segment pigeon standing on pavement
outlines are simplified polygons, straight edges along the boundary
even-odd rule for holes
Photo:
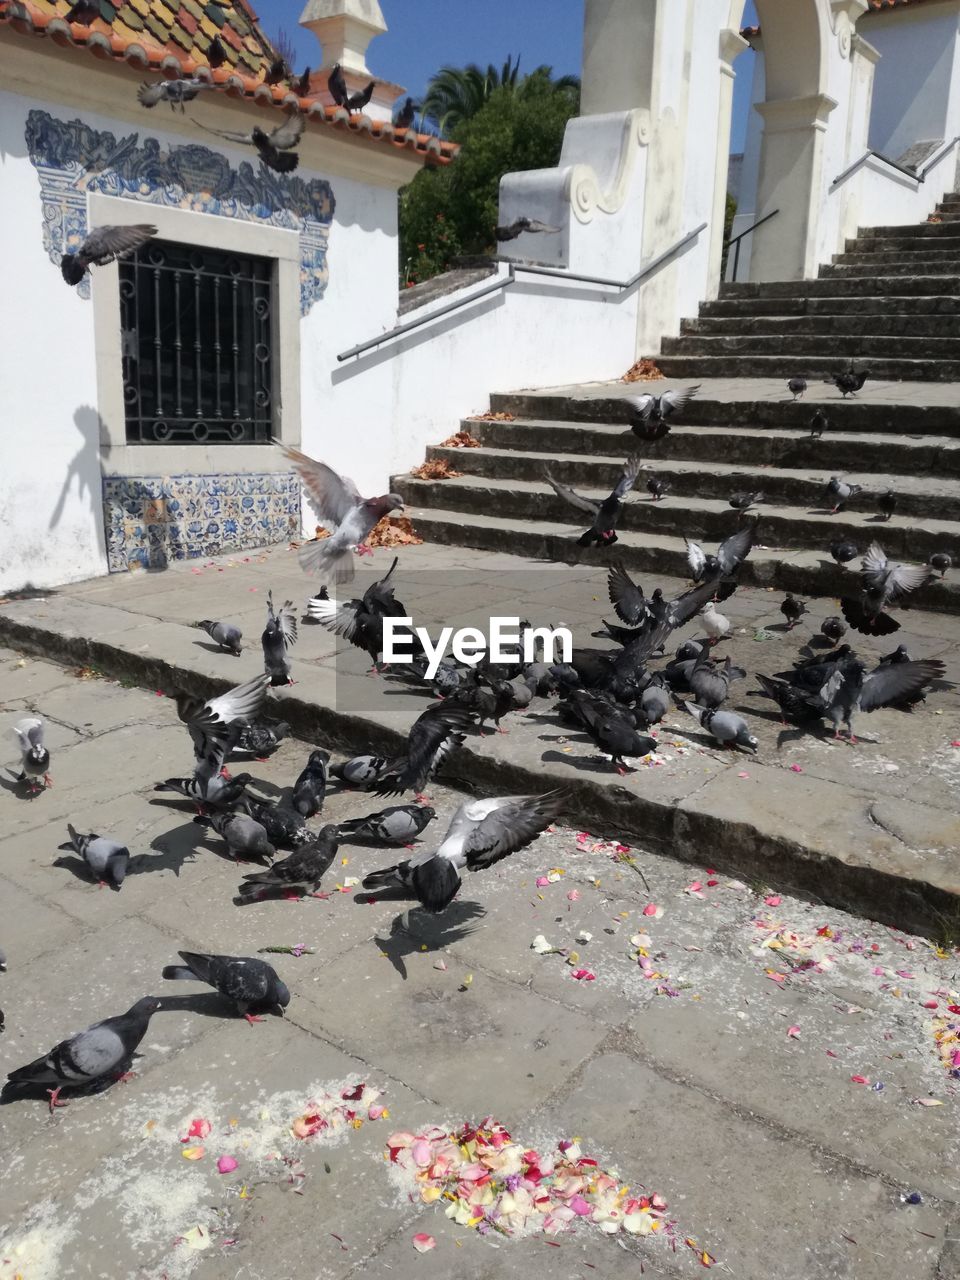
[[[818,408],[815,412],[810,422],[809,426],[811,438],[818,439],[822,437],[824,431],[830,428],[830,422],[827,416],[822,409]]]
[[[869,370],[856,371],[852,366],[849,370],[836,374],[832,380],[844,399],[849,395],[854,395],[862,389],[869,375]]]
[[[362,498],[353,481],[339,475],[330,467],[276,441],[299,474],[319,522],[333,527],[329,538],[308,542],[299,549],[299,562],[304,571],[338,583],[352,581],[355,575],[353,548],[361,546],[376,524],[391,511],[404,508],[403,499],[395,493],[367,499]]]
[[[835,514],[843,508],[850,498],[858,495],[862,490],[862,486],[844,481],[841,477],[832,476],[825,490],[825,498],[833,502],[831,514]]]
[[[83,835],[78,833],[72,825],[67,823],[70,841],[58,847],[76,852],[86,863],[100,885],[111,884],[117,891],[121,888],[126,874],[130,858],[129,850],[123,845],[94,833]]]
[[[325,797],[329,757],[329,752],[319,749],[310,752],[307,764],[294,784],[292,800],[294,809],[304,818],[312,818],[322,809]]]
[[[379,844],[396,845],[408,844],[417,838],[437,814],[432,807],[409,804],[389,807],[362,817],[338,824],[339,837],[350,842],[371,842]]]
[[[746,671],[742,668],[734,666],[730,657],[727,657],[722,667],[718,667],[715,661],[704,655],[696,661],[689,678],[689,685],[698,705],[708,710],[716,710],[725,702],[732,682],[746,677]]]
[[[897,499],[893,490],[888,488],[885,492],[878,496],[877,501],[877,507],[884,520],[889,520],[896,510],[897,503]]]
[[[684,705],[687,711],[724,747],[744,746],[755,753],[758,747],[758,740],[750,734],[749,727],[744,719],[736,713],[723,710],[713,710],[697,706],[685,700]]]
[[[548,482],[558,496],[573,506],[593,516],[591,527],[577,539],[579,546],[591,546],[597,544],[606,547],[617,542],[616,525],[624,504],[625,497],[635,485],[641,465],[639,457],[633,456],[624,463],[619,480],[608,497],[599,502],[584,496],[573,489],[555,480],[548,469],[545,474]]]
[[[77,249],[62,256],[60,265],[63,278],[69,285],[78,285],[92,265],[100,266],[125,257],[139,248],[157,234],[157,227],[151,224],[134,224],[125,226],[107,225],[97,227],[89,233]]]
[[[703,609],[701,615],[705,630],[712,645],[717,643],[729,634],[732,625],[729,619],[724,615],[719,613],[711,599]]]
[[[283,740],[290,736],[291,726],[285,721],[270,723],[260,721],[241,726],[233,750],[237,752],[244,752],[253,756],[259,760],[265,759],[275,751]]]
[[[789,379],[787,385],[789,390],[793,397],[794,401],[796,401],[803,396],[807,389],[807,381],[805,377],[801,376],[794,376]]]
[[[846,634],[847,628],[840,617],[831,615],[824,619],[820,627],[820,633],[833,644],[837,644],[843,637]]]
[[[257,958],[228,956],[178,951],[185,964],[166,966],[162,971],[162,978],[169,980],[199,981],[215,988],[218,992],[236,1003],[238,1011],[250,1024],[262,1021],[258,1014],[275,1010],[281,1014],[290,1001],[290,992],[270,964]]]
[[[266,893],[282,891],[302,895],[315,893],[324,875],[332,864],[339,846],[336,825],[324,826],[314,841],[302,846],[286,858],[276,862],[267,870],[246,875],[238,891],[239,902],[247,903]]]
[[[390,759],[369,754],[362,754],[335,765],[330,766],[329,771],[330,775],[350,786],[368,789],[388,772],[392,766]]]
[[[207,620],[195,622],[194,626],[205,631],[212,640],[222,648],[230,652],[235,656],[240,656],[242,652],[242,632],[233,624],[219,621]]]
[[[834,726],[834,737],[840,737],[840,724],[846,725],[851,744],[857,741],[853,731],[853,716],[858,711],[869,712],[880,707],[907,701],[919,694],[930,684],[944,675],[944,663],[937,659],[882,664],[867,674],[864,662],[854,659],[838,664],[820,692],[824,714]]]
[[[413,893],[425,909],[434,913],[442,912],[451,902],[461,886],[460,872],[465,868],[475,872],[490,867],[510,854],[527,846],[561,813],[567,798],[563,791],[555,790],[539,796],[519,796],[467,801],[459,807],[439,847],[419,853],[412,858],[395,866],[376,871],[364,879],[363,887],[370,891],[405,889]]]
[[[267,599],[268,619],[261,637],[266,675],[270,677],[271,686],[280,686],[292,684],[291,667],[287,654],[297,639],[298,627],[294,604],[288,599],[279,609],[275,611],[270,590]]]
[[[300,157],[294,148],[301,139],[305,126],[305,120],[302,113],[296,108],[269,133],[255,125],[247,133],[217,130],[201,126],[205,131],[229,141],[255,147],[264,165],[279,173],[292,173],[298,166]]]
[[[198,816],[193,820],[198,824],[211,826],[226,842],[230,857],[235,860],[260,858],[273,859],[277,851],[271,842],[263,825],[247,814],[224,812],[214,812],[207,816]]]
[[[49,771],[51,758],[49,751],[44,745],[44,723],[39,717],[27,717],[20,720],[14,727],[21,749],[21,771],[17,780],[21,782],[29,782],[32,791],[40,790],[39,778],[47,786],[51,785]]]
[[[275,846],[287,846],[291,848],[297,848],[315,838],[316,833],[307,827],[303,817],[285,804],[256,799],[247,793],[237,807],[237,811],[245,813],[262,826],[270,843]]]
[[[177,709],[181,721],[187,725],[194,746],[194,772],[192,778],[172,778],[156,785],[155,790],[174,790],[194,800],[198,806],[226,803],[229,795],[238,799],[250,775],[241,775],[234,779],[224,779],[223,768],[227,754],[237,743],[241,726],[258,716],[265,703],[269,677],[263,674],[218,696],[203,701],[185,693],[177,694]]]
[[[152,995],[137,1001],[126,1013],[103,1020],[59,1043],[46,1055],[10,1073],[4,1091],[49,1084],[56,1087],[47,1090],[50,1110],[68,1104],[58,1098],[64,1088],[80,1090],[106,1084],[110,1078],[121,1079],[127,1071],[134,1053],[147,1031],[151,1017],[161,1006],[161,1001]]]
[[[792,630],[797,624],[802,616],[807,612],[805,602],[795,598],[789,591],[780,606],[780,610],[787,622],[788,629]]]
[[[655,440],[665,437],[670,431],[669,419],[700,391],[700,384],[678,391],[667,391],[658,396],[648,393],[624,397],[628,407],[628,419],[632,432],[643,440]]]

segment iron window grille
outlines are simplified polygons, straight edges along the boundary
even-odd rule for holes
[[[272,330],[273,262],[269,259],[153,239],[119,264],[123,386],[127,442],[131,444],[235,444],[268,443],[274,432]]]

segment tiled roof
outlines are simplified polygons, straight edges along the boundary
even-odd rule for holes
[[[266,85],[265,73],[276,55],[247,0],[99,0],[100,15],[89,25],[64,20],[72,7],[72,0],[0,0],[0,23],[21,34],[49,39],[58,46],[83,49],[101,59],[125,64],[140,77],[152,72],[170,79],[195,75],[222,86],[227,95],[263,106],[284,107],[296,102],[310,123],[326,124],[398,148],[410,149],[436,164],[447,164],[458,151],[454,144],[410,130],[395,130],[391,124],[321,102],[316,96],[298,98],[287,84]],[[227,61],[217,69],[210,69],[206,52],[216,36],[227,53]]]

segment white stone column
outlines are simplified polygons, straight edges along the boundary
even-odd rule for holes
[[[366,65],[366,51],[371,41],[388,30],[378,0],[308,0],[298,22],[314,34],[322,47],[322,64],[311,78],[311,91],[331,102],[326,86],[331,69],[340,63],[348,89],[352,92],[365,88],[371,79],[376,80],[376,86],[365,113],[375,119],[388,120],[392,118],[394,102],[406,91],[401,86],[376,78]]]
[[[729,157],[734,83],[736,75],[733,66],[734,60],[750,46],[737,30],[727,28],[720,31],[719,42],[720,70],[721,75],[717,116],[717,154],[714,181],[714,198],[710,229],[709,275],[707,285],[707,297],[715,297],[719,288],[729,168]]]

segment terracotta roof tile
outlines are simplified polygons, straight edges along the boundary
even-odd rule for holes
[[[151,72],[171,77],[198,74],[211,80],[232,97],[260,106],[284,109],[296,101],[310,124],[328,125],[362,138],[410,151],[435,164],[447,164],[459,150],[455,144],[408,130],[395,131],[392,125],[361,114],[348,114],[319,100],[327,85],[311,82],[311,96],[296,99],[288,86],[264,84],[265,71],[277,55],[247,0],[232,0],[229,9],[213,3],[202,5],[196,0],[100,0],[101,15],[88,26],[63,21],[73,0],[0,0],[0,23],[22,36],[49,36],[58,46],[83,50],[128,66],[139,81]],[[208,68],[206,53],[212,36],[219,35],[227,54],[227,62],[215,71]]]

